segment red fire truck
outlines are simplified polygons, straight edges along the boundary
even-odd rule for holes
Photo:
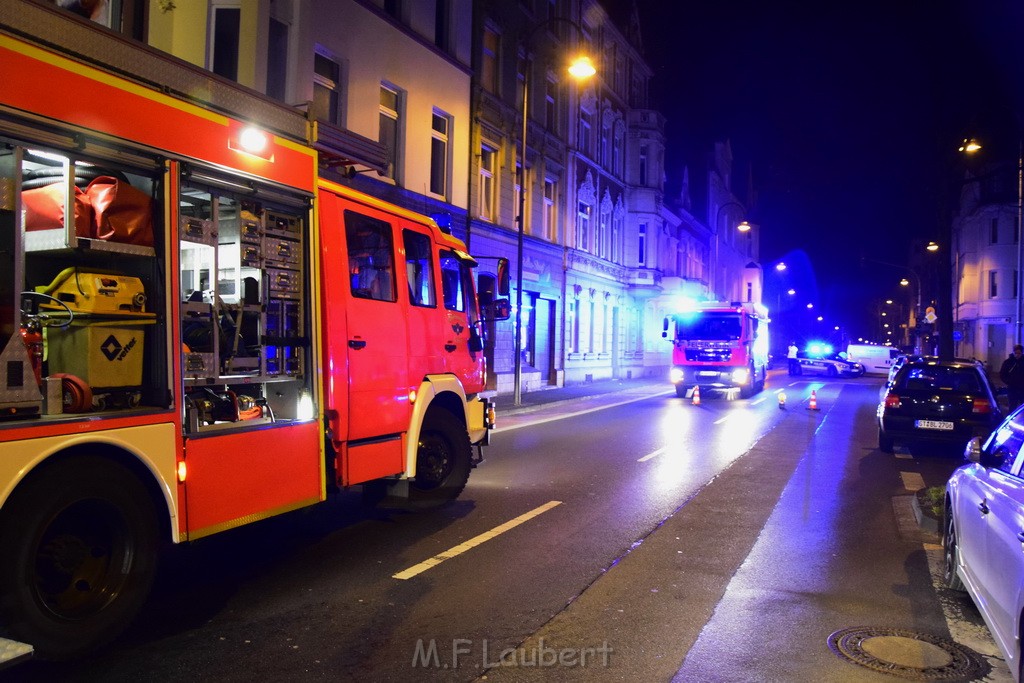
[[[484,387],[483,322],[465,246],[430,219],[318,178],[318,156],[306,138],[258,127],[162,89],[124,78],[0,30],[0,250],[5,261],[0,285],[0,634],[32,645],[42,658],[70,658],[113,639],[139,611],[153,582],[159,543],[189,541],[317,503],[341,487],[364,483],[416,502],[439,503],[459,496],[493,425],[493,407],[480,395]],[[498,259],[484,317],[507,319],[507,261]],[[297,113],[263,98],[263,108],[287,121]],[[232,85],[212,79],[212,98]],[[127,57],[161,62],[154,50]],[[242,90],[229,96],[261,99]]]
[[[752,303],[726,302],[685,305],[682,310],[665,318],[663,336],[673,341],[673,351],[670,378],[675,387],[677,396],[683,397],[696,386],[706,389],[727,389],[738,388],[743,397],[763,390],[768,369],[768,318],[765,308]]]

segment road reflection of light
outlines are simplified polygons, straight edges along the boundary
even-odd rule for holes
[[[651,493],[669,493],[677,490],[681,484],[720,470],[752,447],[763,428],[747,402],[735,402],[724,416],[714,424],[707,423],[709,416],[700,412],[701,408],[680,402],[671,406],[661,419],[659,430],[663,446],[651,460]]]

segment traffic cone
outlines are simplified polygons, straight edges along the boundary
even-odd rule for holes
[[[816,391],[812,389],[810,400],[809,404],[808,409],[813,410],[819,410],[817,403],[816,395]]]
[[[692,405],[700,405],[701,401],[700,397],[699,386],[695,386],[693,391],[692,398]]]
[[[780,391],[778,394],[778,405],[779,409],[784,410],[786,409],[786,402],[787,398],[784,391]]]

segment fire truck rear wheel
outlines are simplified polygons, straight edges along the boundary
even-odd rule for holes
[[[439,504],[457,498],[467,483],[471,467],[472,450],[465,428],[456,417],[445,411],[438,411],[427,418],[421,431],[418,444],[416,477],[411,481],[410,497],[414,503]]]
[[[32,644],[39,659],[62,660],[75,658],[112,640],[131,622],[146,601],[154,579],[157,564],[158,536],[155,510],[141,482],[125,468],[101,457],[85,456],[53,466],[28,480],[13,494],[0,519],[0,538],[7,539],[0,557],[0,623],[5,625],[11,638]]]
[[[681,398],[685,398],[687,393],[687,388],[681,383],[675,385],[675,392],[677,397]]]

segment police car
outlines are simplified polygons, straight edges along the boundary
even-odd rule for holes
[[[800,374],[806,374],[823,375],[831,377],[858,377],[864,374],[865,370],[864,366],[857,362],[846,359],[838,354],[820,355],[812,355],[802,351],[798,356]]]

